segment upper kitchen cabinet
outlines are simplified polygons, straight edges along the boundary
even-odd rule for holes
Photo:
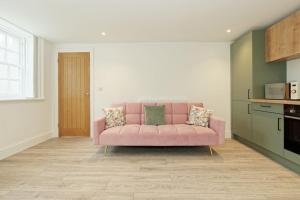
[[[300,55],[300,11],[298,11],[297,13],[296,11],[295,17],[296,15],[295,19],[296,17],[295,28],[295,53],[296,55]]]
[[[231,48],[231,78],[232,100],[247,100],[253,98],[264,98],[264,85],[268,83],[286,82],[286,62],[265,63],[265,30],[257,30],[245,34],[232,43]]]
[[[244,100],[250,98],[250,90],[252,83],[252,32],[249,33],[240,38],[231,45],[231,77],[232,95],[232,99],[235,100]]]
[[[277,23],[268,28],[265,35],[266,39],[266,61],[269,62],[280,60],[286,60],[296,58],[300,56],[300,11],[298,11]]]

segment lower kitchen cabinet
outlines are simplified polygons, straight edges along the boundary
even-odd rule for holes
[[[233,134],[237,135],[240,137],[249,141],[252,141],[252,133],[251,114],[250,112],[251,108],[251,104],[249,101],[245,101],[233,100],[232,103],[232,130]]]
[[[280,104],[258,103],[251,103],[250,105],[248,101],[232,101],[232,132],[236,139],[253,148],[261,152],[265,155],[270,157],[276,161],[296,172],[300,175],[300,155],[284,149],[284,106]]]
[[[282,114],[274,113],[267,112],[254,110],[252,114],[252,129],[253,139],[252,137],[253,143],[254,143],[278,155],[283,156],[284,142],[284,118]]]

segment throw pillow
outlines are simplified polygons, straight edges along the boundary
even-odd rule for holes
[[[147,125],[164,125],[165,123],[165,105],[160,105],[162,106],[144,106],[145,116],[145,120],[144,124]]]
[[[124,109],[123,107],[113,107],[109,108],[104,108],[103,110],[105,114],[106,118],[106,128],[109,128],[117,126],[123,126],[125,124]]]
[[[191,124],[199,126],[208,127],[209,123],[209,117],[211,116],[212,112],[212,111],[205,108],[199,107],[197,107],[193,105],[191,109],[190,108],[189,119],[188,124]]]

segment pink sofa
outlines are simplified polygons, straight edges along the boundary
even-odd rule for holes
[[[94,135],[93,140],[95,144],[103,146],[201,146],[220,145],[224,143],[225,121],[214,117],[210,117],[209,128],[199,126],[189,125],[185,123],[188,119],[188,115],[191,105],[204,106],[200,103],[126,103],[122,104],[116,104],[112,106],[123,106],[125,110],[126,125],[117,127],[110,128],[105,130],[105,117],[94,120]],[[144,125],[144,105],[165,105],[165,117],[166,125],[155,126],[151,125]]]

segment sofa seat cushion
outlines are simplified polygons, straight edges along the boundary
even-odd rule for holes
[[[171,146],[175,145],[176,146],[181,146],[180,144],[182,144],[182,146],[192,146],[208,145],[213,144],[217,141],[218,137],[217,133],[213,130],[209,128],[198,126],[183,124],[174,124],[176,125],[172,125],[158,126],[159,131],[161,140],[162,140],[167,144]]]
[[[129,124],[127,125],[110,128],[102,132],[99,138],[99,143],[102,145],[130,146],[191,146],[212,145],[217,143],[218,137],[216,132],[209,128],[205,127],[197,126],[183,124],[152,126],[154,125],[141,125]]]

